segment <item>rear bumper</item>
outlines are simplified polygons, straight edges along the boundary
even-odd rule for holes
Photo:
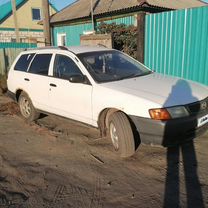
[[[200,127],[197,127],[197,124],[198,118],[208,114],[208,111],[205,112],[198,115],[197,115],[184,118],[169,120],[171,121],[159,121],[151,119],[138,117],[136,116],[132,116],[130,115],[131,120],[133,121],[140,135],[141,141],[144,143],[148,143],[159,144],[165,146],[171,146],[186,142],[186,141],[191,140],[201,135],[207,131],[208,129],[208,123]]]

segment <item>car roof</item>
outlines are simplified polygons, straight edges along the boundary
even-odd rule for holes
[[[114,50],[112,49],[106,48],[105,46],[99,45],[97,46],[73,46],[67,47],[63,46],[55,47],[42,47],[38,48],[26,49],[27,52],[31,52],[29,51],[35,52],[46,51],[50,52],[48,51],[53,51],[62,50],[69,51],[75,54],[79,54],[89,52],[105,51]]]
[[[103,51],[112,50],[114,49],[110,49],[103,46],[72,46],[67,48],[69,49],[68,50],[73,52],[73,53],[77,54],[89,52]]]

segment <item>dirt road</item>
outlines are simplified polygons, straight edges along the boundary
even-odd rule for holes
[[[18,107],[6,97],[0,96],[0,208],[112,208],[127,208],[184,207],[193,208],[208,207],[208,150],[208,135],[198,138],[192,143],[177,147],[166,149],[158,146],[140,145],[139,150],[134,156],[128,159],[121,159],[113,152],[109,141],[104,139],[99,139],[99,132],[95,129],[70,121],[53,116],[50,116],[40,119],[37,123],[29,124],[22,120],[18,113]]]

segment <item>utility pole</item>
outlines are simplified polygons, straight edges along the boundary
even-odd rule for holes
[[[43,25],[44,31],[45,45],[47,46],[51,46],[51,39],[50,24],[50,19],[49,8],[49,4],[48,0],[42,0],[42,4],[43,18]]]
[[[94,13],[93,8],[94,10],[93,6],[94,8],[93,1],[94,0],[91,0],[91,14],[92,28],[93,32],[95,30],[94,23]]]
[[[12,6],[13,16],[15,29],[16,41],[16,42],[20,42],[19,31],[18,23],[17,19],[16,6],[16,0],[11,0]]]
[[[139,12],[137,16],[137,29],[138,33],[137,38],[137,60],[141,62],[142,63],[144,63],[144,49],[145,45],[144,47],[145,35],[145,17],[146,13],[144,12]]]

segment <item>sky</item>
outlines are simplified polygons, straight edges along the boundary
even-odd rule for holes
[[[70,4],[74,2],[76,0],[51,0],[51,1],[55,6],[58,10],[60,10]]]
[[[60,10],[70,4],[74,2],[76,0],[50,0],[50,2],[52,2],[58,10]],[[5,3],[9,1],[10,0],[0,0],[0,5]]]
[[[60,10],[70,4],[76,1],[74,0],[51,0],[52,4],[53,2],[55,6],[58,10]],[[203,1],[208,3],[208,0],[201,0]],[[2,0],[0,0],[0,1],[4,1]]]
[[[50,0],[55,6],[58,10],[60,10],[70,4],[74,2],[76,0]],[[10,0],[0,0],[0,4],[2,4],[9,1]],[[208,3],[208,0],[204,0],[204,1]]]

